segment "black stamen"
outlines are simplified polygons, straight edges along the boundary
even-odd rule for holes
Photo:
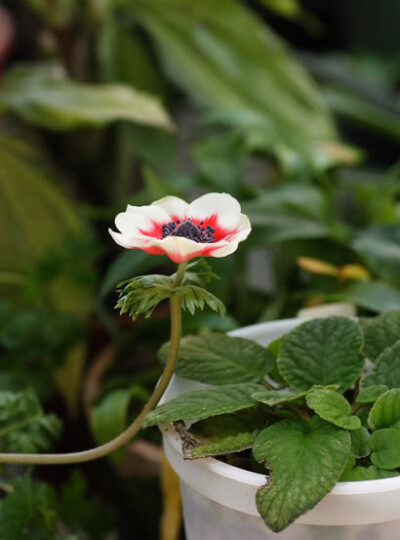
[[[190,218],[183,222],[179,220],[162,225],[161,229],[162,235],[162,239],[168,236],[175,236],[184,237],[199,243],[213,243],[215,240],[215,229],[209,226],[205,228],[195,224],[194,224]],[[204,223],[202,220],[201,225]]]

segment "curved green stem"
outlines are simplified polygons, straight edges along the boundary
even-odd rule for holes
[[[170,298],[171,320],[171,346],[168,360],[159,382],[148,401],[138,416],[128,428],[114,439],[102,445],[89,450],[64,454],[30,454],[0,453],[0,463],[15,464],[34,464],[49,465],[79,463],[90,461],[103,457],[113,452],[131,441],[134,436],[139,432],[142,422],[146,415],[155,408],[166,389],[174,371],[179,351],[181,336],[181,302],[180,297],[176,294],[172,294]],[[186,267],[186,263],[182,263],[178,268],[173,286],[179,286],[182,281]]]

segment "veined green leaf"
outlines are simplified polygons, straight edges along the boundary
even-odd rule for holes
[[[362,348],[363,338],[360,327],[355,321],[342,317],[330,317],[323,319],[316,319],[305,322],[290,332],[285,338],[282,344],[278,361],[278,368],[281,374],[289,383],[292,388],[300,390],[308,390],[314,385],[320,385],[325,386],[333,384],[340,385],[341,390],[348,388],[360,375],[364,364],[364,360],[360,353]]]
[[[379,468],[391,470],[400,467],[400,430],[393,428],[387,428],[385,429],[380,429],[372,434],[369,441],[369,444],[372,451],[371,458],[372,463]]]
[[[143,427],[181,420],[198,419],[226,414],[245,409],[255,406],[256,402],[251,395],[258,390],[261,386],[254,383],[242,383],[240,384],[231,384],[216,388],[201,390],[194,390],[181,395],[174,399],[158,407],[153,411],[147,415],[143,422]]]
[[[208,333],[204,335],[184,337],[181,342],[176,372],[180,376],[214,385],[221,385],[246,382],[259,382],[272,366],[271,358],[267,350],[259,344],[243,338],[233,337],[216,333]],[[169,351],[169,343],[165,343],[158,352],[162,362],[166,361]]]
[[[239,452],[251,448],[262,427],[265,427],[268,423],[261,411],[256,409],[240,411],[234,414],[223,415],[203,420],[192,425],[188,433],[194,437],[198,444],[194,446],[189,446],[186,452],[184,452],[186,458],[194,459],[203,457],[228,454],[226,453]]]
[[[400,388],[396,388],[386,392],[377,399],[369,414],[368,421],[369,425],[373,430],[392,427],[397,422],[400,420]]]
[[[351,406],[349,403],[343,396],[332,390],[326,389],[313,389],[308,392],[306,397],[307,405],[319,415],[323,419],[341,428],[351,430],[357,430],[361,428],[361,422],[359,418],[351,414]]]
[[[387,385],[375,385],[364,388],[360,392],[356,398],[357,402],[363,405],[370,404],[374,403],[377,399],[389,389]]]
[[[297,517],[314,507],[323,497],[329,493],[341,476],[350,455],[350,438],[349,433],[315,416],[309,424],[298,420],[284,420],[262,431],[254,443],[253,452],[256,461],[265,462],[271,474],[271,481],[257,492],[257,507],[267,526],[275,532],[280,532],[292,523]]]
[[[369,431],[363,426],[358,429],[351,432],[350,437],[351,435],[351,447],[352,455],[358,458],[362,458],[367,456],[370,454],[370,450],[368,442],[370,437]]]
[[[253,398],[258,401],[270,407],[276,406],[277,405],[299,400],[306,396],[306,392],[302,392],[279,390],[269,390],[264,388],[264,389],[257,392],[253,394]]]

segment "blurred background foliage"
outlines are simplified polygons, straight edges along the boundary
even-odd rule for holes
[[[205,191],[226,191],[238,198],[253,224],[253,234],[233,257],[212,261],[213,270],[221,277],[212,290],[227,304],[229,316],[224,319],[209,313],[184,321],[185,332],[225,331],[242,325],[294,316],[300,308],[344,300],[357,306],[360,316],[400,308],[400,93],[400,44],[398,38],[400,5],[394,0],[377,4],[371,0],[227,0],[190,2],[181,0],[2,0],[0,4],[0,187],[1,194],[0,333],[2,352],[0,375],[0,446],[3,451],[79,450],[112,438],[125,427],[146,399],[160,373],[155,352],[168,336],[168,308],[157,309],[152,320],[137,324],[114,313],[116,283],[146,271],[170,272],[169,260],[139,252],[122,252],[106,234],[115,214],[129,203],[141,205],[170,194],[191,199]],[[5,467],[1,472],[0,537],[9,540],[29,539],[157,539],[162,500],[157,480],[161,457],[156,429],[108,459],[82,467],[26,470]]]

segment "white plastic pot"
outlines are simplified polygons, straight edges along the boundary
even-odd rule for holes
[[[211,458],[190,461],[183,459],[179,437],[172,425],[163,425],[162,430],[166,455],[171,465],[180,478],[183,500],[184,517],[187,540],[264,540],[278,537],[267,528],[256,510],[255,499],[257,489],[266,483],[265,475],[245,471]],[[379,480],[340,483],[313,509],[304,515],[279,535],[282,540],[400,540],[400,477]],[[234,331],[230,335],[248,338],[265,345],[284,334],[302,322],[299,318],[275,322],[260,324]],[[205,386],[199,383],[175,376],[171,382],[162,401],[167,401],[186,391]]]

